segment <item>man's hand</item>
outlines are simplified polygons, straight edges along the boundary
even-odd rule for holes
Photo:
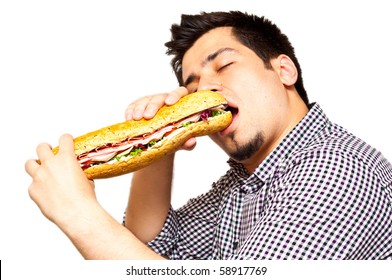
[[[162,106],[167,105],[172,105],[176,103],[180,98],[188,94],[188,90],[184,87],[179,87],[171,92],[167,93],[145,96],[136,100],[129,105],[126,110],[125,115],[126,120],[139,120],[143,118],[146,119],[150,119],[154,117],[157,112]]]
[[[94,182],[88,180],[78,163],[75,156],[73,139],[71,135],[62,135],[59,141],[59,151],[57,155],[53,154],[51,147],[47,144],[42,143],[37,146],[37,153],[40,163],[33,159],[28,160],[25,165],[25,170],[32,178],[32,182],[29,188],[29,192],[30,196],[47,218],[56,224],[65,223],[67,218],[72,218],[72,216],[82,212],[84,207],[92,203],[97,203],[94,188]]]
[[[59,142],[59,152],[55,156],[49,144],[40,144],[37,148],[37,154],[41,164],[32,159],[27,161],[25,165],[26,172],[32,177],[33,181],[29,188],[29,194],[45,216],[59,227],[69,238],[85,259],[164,259],[139,241],[133,234],[114,219],[100,206],[96,198],[93,181],[89,181],[80,167],[74,154],[74,143],[71,135],[62,135]]]
[[[188,90],[184,87],[179,87],[171,92],[147,96],[140,98],[133,102],[126,108],[125,117],[126,120],[133,120],[150,119],[154,117],[157,112],[162,106],[167,105],[169,106],[175,104],[179,99],[188,94]],[[196,138],[191,138],[183,145],[182,149],[187,150],[191,150],[195,147],[196,143]]]

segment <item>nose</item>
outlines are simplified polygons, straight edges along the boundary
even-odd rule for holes
[[[198,89],[199,90],[207,90],[220,92],[223,91],[223,86],[221,82],[217,79],[211,79],[204,78],[199,80]]]

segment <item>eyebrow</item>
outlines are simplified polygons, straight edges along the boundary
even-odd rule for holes
[[[232,48],[231,48],[225,47],[227,48],[223,48],[219,49],[211,54],[208,55],[203,61],[201,65],[202,65],[202,67],[206,66],[209,63],[214,60],[220,55],[224,53],[231,52],[235,52],[237,53],[238,51]],[[186,86],[193,82],[197,77],[194,73],[191,73],[185,81],[184,84],[184,86]]]

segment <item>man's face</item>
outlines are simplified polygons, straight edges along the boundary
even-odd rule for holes
[[[238,161],[250,165],[258,165],[263,157],[271,150],[280,136],[283,129],[281,120],[284,116],[284,109],[287,105],[285,88],[279,76],[279,70],[274,68],[274,64],[272,59],[273,70],[267,70],[262,60],[251,50],[239,42],[232,34],[230,27],[220,27],[212,30],[200,37],[186,53],[183,60],[183,78],[186,86],[190,92],[201,90],[214,90],[222,94],[228,101],[233,113],[233,120],[230,126],[221,132],[210,136],[229,156]]]

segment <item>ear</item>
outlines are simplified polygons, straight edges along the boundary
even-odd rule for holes
[[[287,86],[291,86],[295,84],[297,80],[298,76],[298,72],[296,67],[294,63],[291,59],[291,58],[286,55],[283,54],[278,56],[278,57],[271,60],[271,64],[274,69],[278,74],[283,84]]]

